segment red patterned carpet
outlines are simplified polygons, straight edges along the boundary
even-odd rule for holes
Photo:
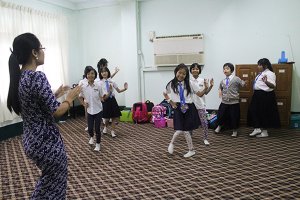
[[[202,133],[201,128],[194,132],[193,138],[196,154],[190,158],[183,158],[183,154],[187,152],[187,146],[183,135],[176,141],[174,155],[169,155],[166,150],[174,131],[169,128],[157,129],[151,124],[143,124],[139,125],[128,123],[120,123],[117,130],[117,138],[112,138],[107,133],[102,137],[101,152],[92,151],[94,147],[88,144],[88,134],[84,130],[86,125],[83,117],[75,119],[69,119],[64,123],[59,124],[66,145],[69,161],[69,171],[67,199],[178,199],[300,199],[300,130],[292,129],[270,130],[270,137],[258,139],[247,136],[253,130],[249,128],[240,128],[238,138],[232,138],[230,131],[216,135],[210,130],[209,138],[210,146],[204,146],[202,139]],[[0,142],[0,164],[1,168],[0,199],[6,200],[11,199],[29,199],[30,195],[34,188],[35,182],[40,172],[24,154],[21,142],[21,135],[13,138]]]

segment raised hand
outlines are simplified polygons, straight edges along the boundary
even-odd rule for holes
[[[210,81],[211,88],[214,84],[214,80],[213,77]]]
[[[124,89],[126,89],[127,91],[128,87],[128,83],[126,81],[124,84]]]
[[[70,86],[65,86],[61,85],[57,90],[55,93],[56,98],[58,98],[62,96],[69,90],[70,90]]]
[[[80,93],[82,88],[80,87],[82,86],[77,85],[79,86],[77,86],[74,88],[70,90],[69,91],[66,98],[67,101],[71,102],[77,98]]]

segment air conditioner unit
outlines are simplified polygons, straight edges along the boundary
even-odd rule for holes
[[[155,66],[159,67],[176,66],[181,63],[188,65],[190,65],[195,62],[204,65],[204,55],[203,38],[203,34],[196,34],[192,35],[185,35],[171,36],[157,37],[153,39],[154,53],[154,59]]]

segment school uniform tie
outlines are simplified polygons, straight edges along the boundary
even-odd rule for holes
[[[182,112],[184,113],[186,112],[188,107],[187,106],[185,102],[184,91],[183,86],[182,88],[182,84],[183,83],[179,82],[179,88],[180,102],[180,107]]]
[[[262,73],[260,72],[256,78],[255,79],[253,83],[253,91],[255,88],[255,84],[258,79]]]
[[[110,90],[109,81],[107,79],[105,82],[106,86],[106,89],[109,94]],[[112,96],[112,94],[110,94],[110,99]]]
[[[226,77],[226,86],[228,89],[229,81],[229,77]]]

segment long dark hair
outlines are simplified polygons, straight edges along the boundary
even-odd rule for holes
[[[167,84],[166,89],[169,84],[170,83],[171,83],[171,87],[174,92],[174,93],[178,94],[179,93],[178,88],[178,81],[176,76],[177,72],[181,69],[184,69],[186,73],[186,76],[184,80],[186,91],[187,89],[187,94],[188,96],[191,92],[190,83],[189,74],[189,70],[187,66],[183,63],[180,64],[175,68],[174,73],[175,77]]]
[[[97,68],[99,73],[100,73],[100,68],[103,67],[107,66],[108,61],[104,58],[101,58],[97,64]]]
[[[267,58],[263,58],[259,60],[257,64],[263,67],[264,71],[267,67],[270,71],[274,72],[273,71],[273,70],[272,66],[270,62]]]
[[[20,105],[18,91],[19,87],[19,83],[21,74],[20,65],[25,65],[29,60],[32,54],[32,50],[39,50],[40,46],[40,42],[36,36],[34,34],[30,33],[25,33],[16,37],[13,42],[13,49],[8,62],[9,66],[10,82],[8,95],[7,100],[7,106],[11,113],[13,111],[18,115],[20,115],[21,111],[21,107]]]

